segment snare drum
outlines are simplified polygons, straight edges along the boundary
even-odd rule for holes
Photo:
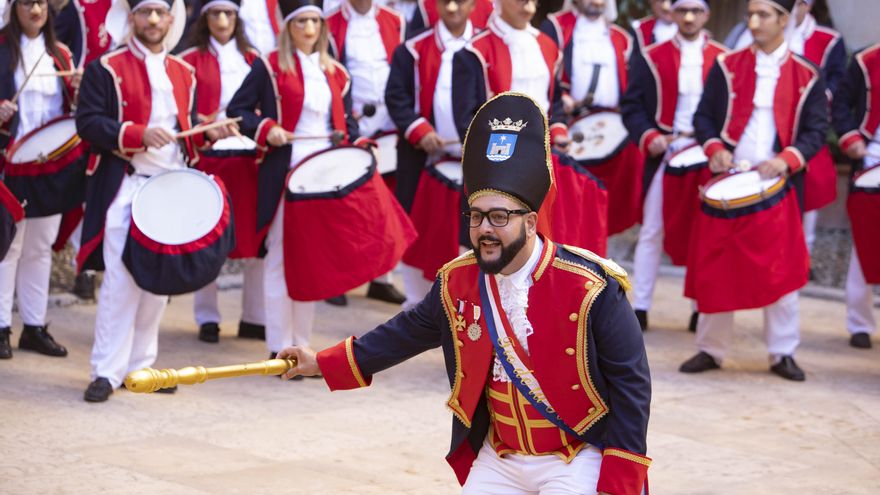
[[[158,295],[176,295],[196,291],[216,279],[235,242],[233,220],[223,183],[218,179],[196,170],[182,169],[162,172],[150,178],[139,187],[132,200],[130,232],[123,253],[123,261],[139,287]]]
[[[19,201],[1,181],[0,183],[0,262],[4,259],[14,239],[16,232],[16,225],[24,216],[24,211]]]
[[[61,116],[50,121],[43,126],[27,134],[13,143],[7,153],[4,181],[15,196],[25,203],[25,213],[27,218],[48,216],[63,213],[81,205],[84,201],[86,176],[85,172],[88,159],[88,145],[80,139],[76,131],[75,119],[71,116]]]
[[[606,162],[621,152],[627,142],[629,133],[625,127],[620,113],[613,111],[607,110],[591,113],[576,120],[569,126],[569,134],[572,140],[568,153],[582,165],[588,165]]]
[[[341,146],[317,152],[304,158],[288,173],[284,209],[283,242],[285,274],[289,297],[301,301],[321,300],[341,294],[392,270],[417,235],[408,217],[376,171],[376,158],[370,151],[354,146]]]
[[[714,216],[718,216],[732,218],[748,214],[768,208],[779,202],[785,195],[788,189],[786,179],[781,176],[769,179],[762,179],[758,171],[749,171],[745,172],[723,175],[710,180],[700,191],[700,196],[703,203],[703,209]]]
[[[202,151],[197,168],[210,175],[214,175],[220,178],[228,192],[234,218],[235,236],[235,248],[228,254],[231,259],[257,257],[261,246],[261,239],[257,231],[257,212],[258,170],[256,144],[246,137],[229,137],[215,142],[209,150]]]
[[[462,165],[460,159],[447,158],[425,168],[422,172],[411,210],[410,217],[419,236],[403,256],[403,263],[421,269],[424,277],[428,280],[434,280],[439,269],[446,263],[459,255],[459,246],[462,242],[462,235],[464,216],[460,213],[464,210]]]
[[[701,147],[695,143],[686,147],[671,155],[666,162],[662,179],[663,194],[662,209],[664,233],[663,242],[664,250],[670,257],[673,265],[686,265],[687,255],[693,221],[700,208],[700,199],[699,188],[711,178],[711,173],[708,168],[708,160]]]
[[[869,284],[880,284],[880,229],[878,225],[880,221],[880,165],[875,167],[856,173],[847,202],[847,209],[851,221],[853,240],[865,280]]]

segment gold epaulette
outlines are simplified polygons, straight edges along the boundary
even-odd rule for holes
[[[454,266],[460,264],[460,262],[469,258],[475,258],[473,250],[469,250],[443,265],[438,271],[438,275],[449,270]]]
[[[573,246],[562,244],[565,249],[586,259],[600,265],[606,273],[614,278],[619,284],[624,291],[629,291],[632,287],[625,270],[612,260],[603,258],[596,254],[588,250]]]

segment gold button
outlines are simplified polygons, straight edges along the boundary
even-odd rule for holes
[[[574,355],[575,354],[575,350],[572,348],[570,347],[565,349],[565,353],[570,356]]]
[[[588,411],[588,415],[589,414],[591,415],[595,413],[596,409],[595,407],[591,407]]]
[[[580,389],[580,385],[576,384],[571,386],[571,390],[576,391]]]
[[[584,286],[586,290],[587,289],[590,289],[594,284],[594,282],[592,281],[587,281]]]
[[[569,316],[569,320],[572,322],[576,322],[578,319],[578,314],[576,313],[571,313]]]

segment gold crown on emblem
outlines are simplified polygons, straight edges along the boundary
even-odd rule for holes
[[[492,131],[506,130],[516,132],[518,132],[527,126],[527,122],[523,122],[523,120],[519,120],[515,122],[509,117],[500,122],[497,118],[489,121],[489,125]]]

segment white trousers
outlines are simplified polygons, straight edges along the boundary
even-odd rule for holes
[[[269,352],[278,352],[291,345],[308,346],[314,322],[316,306],[315,302],[293,301],[288,294],[284,269],[283,234],[284,203],[282,198],[269,230],[266,241],[267,252],[264,264],[264,283],[266,342]]]
[[[150,366],[154,363],[157,355],[159,325],[167,302],[167,296],[159,296],[143,290],[137,286],[121,259],[128,234],[130,221],[132,197],[137,189],[148,178],[132,174],[124,178],[116,197],[107,210],[103,243],[103,254],[105,270],[99,293],[95,327],[95,339],[91,355],[91,378],[103,377],[108,379],[114,388],[119,386],[129,372]]]
[[[818,210],[814,210],[803,213],[803,228],[807,247],[810,254],[812,253],[816,237],[816,230],[818,215]]]
[[[634,255],[633,294],[633,309],[649,311],[652,304],[652,299],[663,251],[664,228],[662,211],[663,201],[663,177],[665,169],[665,160],[652,179],[648,189],[644,203],[642,223]]]
[[[406,299],[402,306],[405,311],[414,308],[428,293],[432,285],[432,281],[425,279],[421,269],[402,263],[399,265],[403,284],[404,292]]]
[[[264,289],[264,263],[262,259],[257,258],[243,259],[242,309],[240,321],[261,325],[265,323],[265,310],[263,293]],[[216,281],[212,282],[194,293],[194,316],[198,325],[209,323],[218,323],[222,321],[218,304],[218,289]]]
[[[530,455],[508,454],[500,458],[488,442],[484,443],[472,467],[462,491],[462,495],[596,495],[602,455],[598,449],[588,446],[582,449],[569,464],[554,455],[534,456]]]
[[[51,272],[52,254],[51,247],[57,235],[61,220],[61,214],[44,217],[27,218],[18,222],[15,236],[6,256],[0,264],[0,327],[11,327],[13,299],[17,294],[19,313],[24,324],[36,326],[45,325]]]
[[[772,364],[777,362],[781,357],[793,355],[800,341],[798,291],[794,291],[782,297],[777,301],[763,308],[764,324],[764,334]],[[709,354],[719,361],[723,360],[733,334],[734,312],[708,314],[700,313],[696,333],[696,344],[698,349]]]
[[[872,334],[876,332],[877,326],[873,313],[873,294],[872,287],[866,283],[855,249],[852,249],[846,283],[846,302],[847,314],[846,319],[847,329],[850,334],[861,333]]]

